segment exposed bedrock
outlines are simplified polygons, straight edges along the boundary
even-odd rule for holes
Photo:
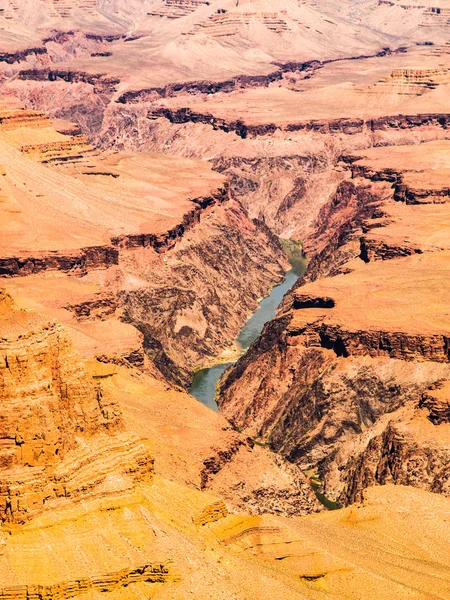
[[[35,314],[16,309],[10,297],[2,292],[0,296],[1,335],[0,350],[0,394],[2,405],[0,432],[1,442],[0,465],[0,521],[22,522],[44,510],[61,505],[68,497],[73,501],[110,493],[118,493],[133,486],[134,479],[151,473],[153,461],[144,443],[138,438],[125,432],[120,411],[116,401],[90,377],[62,327],[45,321]]]
[[[411,485],[449,494],[447,467],[449,454],[448,398],[437,400],[427,391],[450,376],[447,340],[441,339],[413,338],[392,334],[389,340],[382,334],[363,334],[373,341],[371,347],[361,348],[357,334],[329,336],[325,331],[302,330],[301,341],[290,329],[287,316],[281,317],[266,327],[262,337],[238,363],[223,382],[221,387],[220,410],[238,428],[269,443],[272,448],[303,468],[317,468],[322,475],[327,496],[343,504],[359,501],[366,486],[391,482]],[[412,407],[407,419],[401,411],[396,421],[396,412],[406,406]],[[315,300],[314,306],[330,306],[325,298]],[[347,346],[350,337],[357,349],[355,353]],[[410,418],[417,420],[417,428],[407,426]],[[305,302],[303,306],[311,306],[312,302]]]
[[[9,65],[15,65],[10,69],[4,66],[2,70],[4,70],[9,74],[15,71],[19,68],[23,70],[25,65],[37,69],[41,69],[46,66],[60,62],[72,57],[93,56],[101,56],[105,55],[105,51],[109,44],[119,40],[125,36],[117,35],[104,35],[84,33],[78,30],[64,31],[56,31],[54,30],[50,36],[42,40],[41,45],[31,47],[9,52],[0,52],[0,63],[3,62]]]
[[[174,246],[157,268],[147,266],[145,255],[140,250],[124,252],[120,266],[130,274],[138,274],[143,284],[137,288],[120,292],[121,302],[125,308],[125,318],[144,333],[144,346],[147,353],[166,378],[184,386],[189,385],[194,368],[215,356],[228,346],[232,346],[237,333],[248,315],[256,309],[258,299],[266,294],[269,288],[280,280],[288,264],[278,241],[263,223],[249,220],[244,209],[237,201],[232,200],[206,210],[198,224]]]
[[[81,71],[66,69],[60,69],[55,66],[43,68],[33,68],[19,71],[4,87],[5,92],[16,96],[30,108],[39,110],[44,112],[52,118],[66,119],[77,125],[86,137],[91,138],[101,130],[105,111],[114,93],[119,80],[103,74],[93,74]]]
[[[382,163],[370,178],[358,177],[341,183],[335,195],[322,208],[305,243],[306,252],[311,258],[306,276],[286,297],[275,320],[267,324],[261,336],[220,381],[219,409],[237,428],[268,443],[276,451],[304,468],[316,468],[321,475],[326,496],[345,504],[360,500],[365,487],[389,482],[410,485],[448,494],[449,420],[450,331],[447,326],[446,283],[448,275],[448,245],[445,240],[448,211],[445,204],[434,205],[426,202],[413,205],[398,202],[394,180],[383,177],[384,168]],[[425,171],[416,176],[414,161],[425,155],[434,168],[439,169],[438,157],[446,143],[434,143],[417,150],[417,156],[407,158],[403,175],[408,182],[419,177],[425,188],[429,179],[435,179],[428,193],[433,196],[448,185],[447,171]],[[392,151],[370,150],[366,161],[384,158],[393,164]],[[404,160],[408,147],[397,149],[395,160]]]
[[[391,168],[375,168],[369,165],[356,163],[351,166],[352,176],[358,178],[364,178],[373,182],[388,182],[392,184],[393,196],[396,201],[403,202],[409,205],[416,204],[438,204],[448,202],[450,197],[450,188],[445,186],[441,187],[435,186],[429,188],[423,187],[415,187],[406,181],[403,173]],[[355,156],[354,159],[358,160]]]
[[[0,258],[0,276],[23,276],[50,270],[67,272],[71,271],[80,274],[86,274],[89,270],[97,268],[104,268],[118,263],[119,252],[117,248],[106,246],[85,248],[65,254],[38,252],[33,255],[31,254],[19,256]]]
[[[12,64],[25,61],[29,56],[35,56],[43,55],[47,54],[47,49],[44,47],[32,47],[23,50],[19,50],[14,52],[0,52],[0,62],[4,62],[8,64]]]
[[[149,111],[148,116],[151,119],[165,118],[174,124],[199,123],[208,125],[214,129],[231,132],[244,139],[248,137],[261,137],[271,135],[277,131],[292,132],[314,132],[324,134],[340,134],[353,135],[367,132],[385,131],[397,129],[402,130],[410,130],[426,126],[447,129],[450,122],[450,115],[446,113],[440,113],[409,115],[395,115],[374,119],[365,120],[361,119],[341,118],[329,120],[309,120],[280,125],[275,123],[255,124],[248,124],[241,120],[229,120],[217,117],[210,113],[201,113],[193,111],[189,108],[172,109],[164,107],[157,107]]]
[[[332,170],[334,159],[324,151],[316,154],[270,156],[217,158],[211,162],[214,169],[227,175],[232,192],[243,204],[251,217],[261,219],[275,232],[283,237],[289,237],[294,234],[297,239],[303,239],[305,233],[313,220],[330,189],[334,191],[339,179]]]
[[[116,78],[112,78],[102,74],[93,74],[81,71],[47,68],[45,69],[35,69],[23,70],[18,73],[17,78],[26,81],[48,81],[52,82],[62,80],[68,83],[86,83],[94,87],[94,93],[111,93],[115,91],[115,86],[119,84],[120,80]]]
[[[347,263],[352,259],[358,257],[361,251],[360,246],[360,239],[362,232],[362,227],[366,222],[379,214],[382,202],[378,185],[370,185],[360,180],[351,181],[346,180],[340,183],[331,199],[322,206],[317,216],[303,242],[303,248],[305,253],[310,259],[307,272],[303,281],[309,281],[345,272]]]
[[[31,584],[27,585],[8,586],[0,588],[0,600],[27,600],[32,597],[38,600],[46,598],[52,598],[60,600],[66,600],[89,593],[95,593],[116,592],[133,584],[146,583],[160,583],[179,581],[179,575],[173,573],[173,564],[169,563],[154,563],[146,564],[133,568],[125,568],[119,571],[109,572],[94,576],[65,581],[50,585]]]
[[[325,481],[327,493],[343,504],[351,503],[359,500],[362,496],[364,489],[372,485],[392,483],[406,485],[410,485],[450,496],[450,470],[449,466],[450,454],[449,436],[450,432],[449,407],[450,398],[448,381],[436,383],[395,411],[385,415],[368,431],[330,455],[321,466]]]
[[[274,232],[285,237],[293,236],[303,240],[304,234],[325,199],[334,192],[342,176],[332,170],[336,160],[336,153],[326,148],[322,142],[315,144],[291,141],[283,142],[275,152],[266,153],[264,142],[256,140],[239,140],[221,130],[214,131],[201,124],[187,124],[175,125],[162,119],[148,120],[141,106],[123,108],[119,113],[106,113],[100,144],[119,149],[148,150],[209,160],[213,168],[228,177],[233,194],[245,207],[251,218],[263,219]]]
[[[197,95],[202,94],[230,93],[240,89],[266,87],[275,82],[279,82],[285,73],[302,73],[310,75],[316,70],[322,68],[323,62],[316,60],[312,60],[304,63],[296,62],[280,63],[278,69],[266,75],[239,75],[228,80],[218,81],[201,81],[172,83],[162,87],[156,87],[133,91],[127,91],[118,98],[117,102],[124,104],[130,103],[149,102],[161,98],[170,98],[178,95],[189,94]]]
[[[279,82],[286,76],[291,76],[295,74],[299,74],[308,79],[318,70],[328,64],[350,60],[363,60],[372,57],[381,57],[404,52],[407,50],[403,47],[393,50],[386,48],[372,55],[364,55],[340,59],[316,60],[311,60],[304,62],[293,61],[272,63],[277,69],[265,75],[239,75],[226,80],[218,81],[196,81],[171,83],[163,87],[156,87],[127,91],[118,98],[117,102],[124,104],[131,103],[150,102],[160,98],[170,98],[178,95],[189,94],[203,94],[210,95],[218,93],[230,93],[242,89],[267,87],[274,83]]]
[[[192,199],[193,208],[184,215],[179,224],[162,233],[147,233],[116,236],[112,237],[110,245],[89,247],[63,253],[55,251],[47,253],[43,252],[25,253],[19,256],[0,258],[0,276],[20,276],[29,275],[45,271],[55,271],[70,272],[79,276],[85,275],[92,270],[106,268],[119,264],[119,255],[128,249],[147,248],[159,254],[166,252],[172,248],[189,230],[199,223],[202,213],[206,208],[226,201],[229,197],[229,185],[224,185],[208,196]]]

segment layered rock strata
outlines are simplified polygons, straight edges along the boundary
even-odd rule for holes
[[[344,505],[361,498],[364,488],[375,483],[402,483],[446,494],[448,444],[445,391],[450,359],[447,321],[448,241],[447,233],[448,204],[403,204],[396,193],[397,178],[385,177],[385,173],[400,172],[403,180],[419,182],[433,197],[449,183],[441,164],[448,150],[448,141],[415,146],[368,150],[356,163],[359,177],[343,182],[329,205],[324,206],[315,224],[316,230],[306,241],[307,251],[313,255],[304,281],[286,298],[276,319],[267,325],[261,337],[223,378],[219,407],[235,426],[270,443],[271,447],[305,468],[317,468],[324,480],[326,494]]]
[[[78,160],[74,160],[74,143],[84,143],[80,138],[71,139],[52,129],[43,114],[15,109],[7,112],[7,128],[0,131],[0,149],[4,171],[1,188],[6,215],[0,247],[0,275],[22,281],[7,283],[13,293],[19,287],[29,306],[51,316],[56,309],[63,311],[59,318],[74,330],[77,347],[83,355],[144,366],[144,352],[163,377],[188,387],[194,368],[231,346],[242,324],[257,305],[257,300],[282,278],[288,263],[279,242],[263,222],[251,219],[233,195],[223,176],[212,171],[208,164],[147,154],[104,154],[87,149]],[[32,147],[22,144],[27,132],[32,132],[40,142]],[[62,293],[55,299],[52,289],[54,281]],[[43,276],[27,286],[27,276]],[[55,159],[49,164],[49,152],[56,152]],[[110,343],[102,347],[109,334]]]
[[[202,357],[213,357],[219,346],[232,345],[235,337],[250,311],[257,306],[257,300],[265,294],[269,285],[277,283],[283,275],[282,262],[276,262],[273,257],[282,256],[282,251],[278,241],[261,222],[249,221],[241,205],[234,201],[228,201],[224,205],[207,212],[189,241],[183,239],[167,257],[159,272],[144,268],[139,275],[146,284],[135,290],[124,290],[120,295],[121,302],[125,309],[124,319],[134,324],[144,334],[144,347],[148,355],[165,377],[183,385],[189,384],[193,369],[202,362]],[[140,258],[139,253],[131,254],[123,259],[123,266],[130,273],[138,273]]]
[[[166,583],[178,579],[170,574],[169,565],[159,564],[147,564],[135,568],[123,569],[117,572],[107,573],[95,577],[57,583],[50,585],[28,585],[4,587],[0,591],[0,598],[4,600],[8,599],[15,600],[27,600],[31,598],[41,599],[48,598],[64,600],[91,592],[114,592],[139,582],[152,583]]]
[[[244,139],[248,137],[258,137],[272,135],[277,131],[294,132],[312,132],[324,134],[339,134],[354,135],[359,133],[381,131],[396,129],[412,129],[427,126],[432,126],[447,129],[450,119],[450,115],[446,113],[404,115],[400,114],[366,120],[345,118],[329,120],[311,120],[279,125],[275,123],[253,124],[247,124],[242,119],[230,120],[215,116],[211,113],[198,113],[189,108],[172,109],[168,108],[156,108],[148,113],[148,119],[164,118],[175,124],[193,123],[198,124],[205,124],[217,130],[221,130],[227,133],[231,132]]]
[[[153,460],[144,444],[137,438],[122,432],[123,424],[118,406],[96,386],[83,367],[67,336],[59,326],[46,322],[35,315],[15,309],[10,298],[2,292],[1,303],[2,341],[1,388],[2,402],[6,408],[2,416],[1,491],[1,521],[22,522],[44,510],[57,506],[69,498],[74,502],[103,493],[108,489],[118,492],[129,487],[135,479],[151,473]]]

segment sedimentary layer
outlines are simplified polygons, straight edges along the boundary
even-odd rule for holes
[[[2,276],[21,279],[17,283],[9,282],[12,292],[19,291],[27,307],[36,307],[49,316],[60,310],[60,319],[74,329],[77,348],[85,356],[143,365],[144,351],[158,371],[172,381],[187,386],[195,367],[231,345],[241,325],[270,287],[280,280],[288,264],[279,242],[262,222],[250,219],[245,210],[234,198],[224,176],[216,173],[206,163],[146,154],[102,154],[88,146],[77,156],[77,147],[85,141],[56,132],[44,114],[10,108],[5,114],[1,144],[3,160],[2,193],[6,218],[3,222],[0,267]],[[33,133],[37,143],[31,147],[22,143],[28,133]],[[60,293],[56,299],[52,290],[56,281]],[[49,161],[49,152],[54,153],[55,160]]]
[[[432,199],[448,186],[448,176],[440,161],[445,162],[448,141],[420,145],[367,150],[352,163],[350,179],[342,183],[330,203],[322,208],[304,248],[312,256],[305,278],[284,302],[277,318],[266,326],[262,335],[221,381],[220,409],[238,427],[267,441],[273,448],[305,468],[316,468],[322,474],[327,495],[345,504],[360,498],[365,486],[392,481],[446,493],[446,470],[448,445],[445,391],[449,373],[449,332],[447,326],[447,289],[449,259],[446,226],[448,209],[444,199],[437,206]],[[399,179],[429,191],[423,202],[412,204],[397,193]]]
[[[1,492],[1,521],[20,523],[43,511],[67,502],[68,497],[73,502],[102,493],[109,487],[111,492],[130,487],[134,478],[151,474],[153,460],[144,444],[137,438],[123,432],[123,423],[119,407],[90,378],[62,327],[45,321],[37,315],[17,309],[9,296],[2,292],[1,303],[2,343],[1,386],[3,403],[5,407],[2,417]]]

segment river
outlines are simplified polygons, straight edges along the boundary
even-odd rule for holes
[[[261,301],[258,308],[244,325],[237,339],[237,344],[242,350],[243,356],[252,343],[261,333],[265,324],[276,316],[276,311],[284,296],[304,273],[306,269],[306,261],[301,252],[300,248],[291,242],[285,240],[284,245],[289,257],[292,268],[287,272],[283,281],[272,289],[269,295]],[[217,383],[224,371],[235,362],[221,363],[210,368],[199,370],[195,375],[189,393],[207,406],[217,411],[217,406],[215,399]]]

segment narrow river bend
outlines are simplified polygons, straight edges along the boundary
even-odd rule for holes
[[[237,339],[237,344],[242,350],[242,356],[246,352],[252,343],[261,333],[265,324],[276,316],[276,311],[284,296],[304,273],[306,269],[306,261],[300,249],[292,243],[287,243],[286,248],[292,267],[286,274],[284,280],[272,289],[269,295],[261,301],[258,308],[248,320],[242,329]],[[211,409],[217,410],[217,405],[215,399],[217,383],[223,373],[233,362],[217,364],[210,368],[200,370],[195,375],[189,393]]]

